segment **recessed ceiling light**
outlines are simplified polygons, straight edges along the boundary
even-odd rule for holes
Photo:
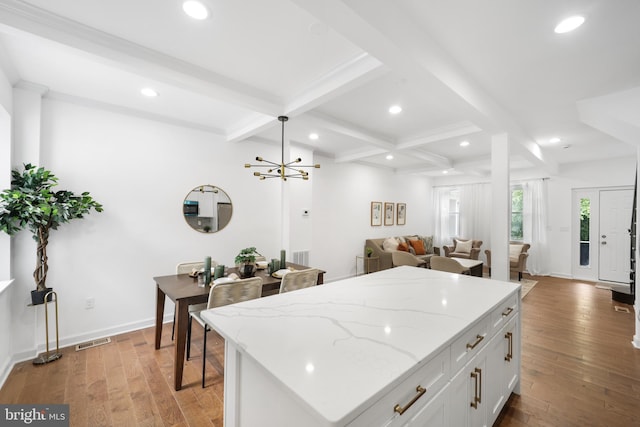
[[[309,134],[309,139],[313,140],[317,140],[319,137],[320,136],[316,133],[313,133]]]
[[[390,114],[397,114],[401,112],[402,110],[402,108],[398,105],[394,105],[390,107],[388,111],[389,111]]]
[[[387,160],[391,160],[395,157],[391,154],[388,154],[386,157]]]
[[[574,30],[579,27],[584,23],[585,19],[583,16],[576,15],[578,16],[572,16],[567,18],[562,21],[555,27],[554,31],[559,34],[566,33]]]
[[[549,139],[549,143],[553,143],[554,144],[559,142],[562,140],[558,137],[553,137]]]
[[[443,170],[442,173],[444,174],[448,174],[448,170]]]
[[[470,145],[469,141],[463,141],[458,144],[462,147],[468,147]]]
[[[202,3],[198,1],[192,0],[183,2],[183,9],[186,14],[193,19],[202,20],[206,19],[209,16],[209,12],[206,6]]]
[[[147,97],[156,97],[158,96],[158,92],[151,88],[147,87],[140,90],[141,94]]]

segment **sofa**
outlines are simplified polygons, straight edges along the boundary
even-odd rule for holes
[[[530,244],[526,243],[512,241],[509,245],[509,256],[510,272],[518,272],[518,281],[522,281],[522,273],[526,271],[526,263],[528,256],[528,249],[530,248]],[[489,271],[489,275],[491,275],[491,251],[487,249],[485,253],[487,260],[486,264]]]
[[[447,245],[443,246],[444,252],[444,257],[454,257],[467,259],[478,260],[480,252],[480,248],[483,242],[480,240],[473,240],[457,238],[453,238],[453,245]]]
[[[433,236],[405,235],[407,236],[390,237],[366,239],[364,249],[364,255],[367,256],[367,247],[372,250],[371,256],[379,257],[379,269],[384,270],[394,267],[393,258],[393,251],[404,252],[396,255],[396,265],[413,265],[413,261],[418,265],[428,266],[430,257],[436,254],[440,254],[439,248],[433,248]],[[425,253],[416,253],[414,246],[420,249],[419,245],[415,241],[420,240]],[[398,247],[401,242],[406,246],[406,250],[399,251]],[[395,247],[391,239],[395,239],[398,243]],[[414,241],[413,244],[409,241]],[[397,263],[402,262],[402,264]]]

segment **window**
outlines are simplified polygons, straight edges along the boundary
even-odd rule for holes
[[[455,189],[450,192],[449,197],[449,236],[459,236],[460,216],[459,207],[460,209],[459,190]]]
[[[591,210],[589,198],[581,198],[580,201],[580,266],[590,266],[590,218]]]
[[[523,241],[523,190],[521,186],[511,187],[511,228],[510,239],[516,241]]]

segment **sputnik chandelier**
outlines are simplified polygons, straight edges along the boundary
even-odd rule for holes
[[[245,164],[245,168],[257,167],[270,168],[265,173],[256,171],[253,175],[258,177],[262,180],[269,178],[281,178],[284,182],[289,178],[294,178],[308,180],[308,172],[298,168],[320,168],[320,164],[310,165],[296,165],[302,161],[302,159],[298,158],[287,163],[284,162],[284,123],[289,120],[287,116],[279,116],[278,119],[282,124],[281,157],[281,162],[278,163],[263,159],[262,157],[257,156],[255,161],[267,163],[265,164]]]

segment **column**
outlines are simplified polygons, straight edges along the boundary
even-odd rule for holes
[[[509,163],[509,143],[507,133],[492,135],[491,167],[492,173],[491,180],[493,209],[491,223],[491,275],[492,279],[508,281],[510,277],[509,264],[510,217],[511,203]]]
[[[640,234],[636,225],[636,253],[634,254],[636,262],[635,261],[636,269],[636,275],[635,273],[636,280],[634,312],[635,314],[635,334],[632,343],[636,348],[640,349],[640,298],[638,295],[638,268],[639,264],[638,253],[638,243],[640,243]],[[637,165],[640,165],[640,146],[638,146],[636,150],[637,152]],[[636,197],[636,212],[640,212],[640,201],[638,197]],[[636,223],[637,225],[637,217],[636,219]],[[636,192],[638,191],[636,188]]]

